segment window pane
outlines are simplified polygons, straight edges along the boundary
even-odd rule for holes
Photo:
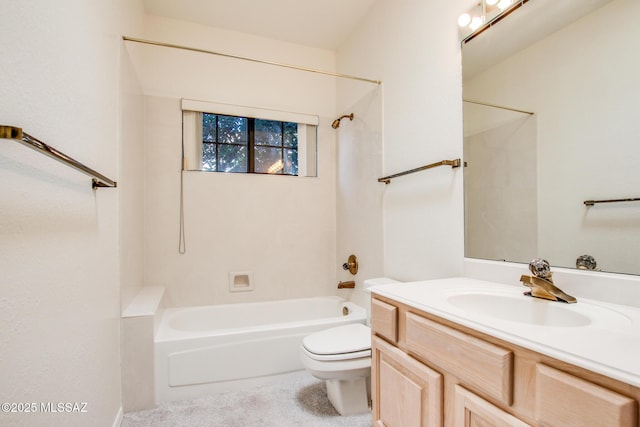
[[[202,170],[205,171],[217,171],[216,166],[216,151],[215,149],[216,145],[211,143],[203,143]]]
[[[282,146],[282,122],[269,120],[255,119],[255,145]]]
[[[203,128],[203,142],[216,142],[216,120],[217,116],[213,114],[204,113],[202,114]]]
[[[218,171],[223,172],[247,172],[247,146],[225,145],[219,145]]]
[[[298,151],[293,149],[285,149],[284,173],[285,174],[298,176]]]
[[[297,130],[298,126],[297,123],[285,122],[284,125],[284,143],[285,147],[298,148],[298,141]]]
[[[293,175],[317,176],[317,126],[274,120],[235,116],[222,113],[212,113],[184,110],[183,115],[183,137],[184,165],[185,169],[220,172],[261,173],[271,173]]]
[[[281,174],[283,168],[282,151],[280,148],[262,147],[255,146],[255,172],[260,173],[274,173]]]
[[[222,143],[237,144],[246,144],[248,140],[248,120],[247,118],[231,116],[218,116],[218,142]]]

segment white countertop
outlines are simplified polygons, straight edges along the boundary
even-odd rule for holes
[[[462,277],[375,286],[371,289],[372,293],[393,299],[412,307],[471,328],[511,343],[616,379],[640,388],[640,308],[581,298],[574,304],[543,300],[522,295],[529,289],[523,286],[508,285]],[[519,316],[518,307],[529,308],[528,304],[535,305],[536,314],[560,314],[549,320],[554,326],[543,325],[545,319],[513,319]],[[482,295],[482,305],[462,306],[453,302],[458,295]],[[517,305],[514,310],[509,310],[508,304],[512,301]],[[565,326],[555,326],[556,320]]]

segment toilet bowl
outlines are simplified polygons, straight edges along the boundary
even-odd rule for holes
[[[305,337],[301,349],[301,358],[305,367],[313,376],[326,382],[327,396],[336,410],[342,415],[351,415],[365,412],[369,410],[371,354],[371,328],[359,323],[336,327],[318,332]]]
[[[369,327],[360,323],[341,326],[314,333],[304,338],[301,348],[301,357],[303,365],[313,376],[326,382],[327,396],[336,410],[342,415],[351,415],[369,411],[371,366],[371,331]],[[372,286],[388,284],[398,282],[387,278],[366,279],[363,284],[365,291],[369,291]],[[366,310],[369,318],[370,309]]]

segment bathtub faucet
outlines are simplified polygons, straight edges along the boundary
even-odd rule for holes
[[[358,260],[356,256],[352,254],[353,255],[350,255],[347,262],[342,265],[343,270],[347,270],[353,275],[357,274],[358,270]]]
[[[346,282],[340,281],[338,285],[338,289],[346,289],[344,288],[350,289],[354,289],[355,287],[355,281],[344,281]]]

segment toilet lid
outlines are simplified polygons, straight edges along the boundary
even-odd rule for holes
[[[306,336],[303,340],[303,345],[305,349],[311,353],[319,355],[331,355],[366,351],[371,349],[371,331],[369,327],[359,323],[355,323],[328,329]]]

